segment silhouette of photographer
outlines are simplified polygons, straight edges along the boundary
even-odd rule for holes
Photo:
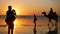
[[[14,9],[12,11],[12,6],[8,6],[8,10],[7,10],[5,22],[7,23],[8,27],[8,34],[10,34],[10,30],[11,30],[11,34],[13,34],[14,24],[15,23],[13,23],[16,18],[15,15],[16,17],[16,13]]]

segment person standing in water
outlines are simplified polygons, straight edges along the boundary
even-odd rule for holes
[[[34,22],[36,28],[36,23],[37,19],[36,15],[34,13]]]
[[[16,14],[15,10],[12,10],[12,6],[8,6],[8,10],[6,14],[6,17],[5,22],[7,23],[8,27],[8,34],[10,34],[10,30],[11,30],[11,34],[13,34],[14,24],[15,23],[13,23],[16,17],[13,15],[17,15]],[[15,12],[15,13],[14,14],[14,12]]]

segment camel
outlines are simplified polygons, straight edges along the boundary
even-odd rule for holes
[[[52,24],[51,19],[55,20],[56,21],[55,24],[56,26],[58,23],[58,17],[56,13],[57,12],[53,12],[52,16],[51,14],[48,14],[47,16],[46,12],[42,12],[42,14],[45,14],[43,15],[49,19],[48,27],[50,22],[51,23],[53,27],[53,22]]]

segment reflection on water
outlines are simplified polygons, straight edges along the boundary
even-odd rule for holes
[[[31,18],[16,18],[16,20],[14,22],[14,34],[34,34],[33,30],[34,26],[33,19]],[[48,25],[48,19],[39,19],[39,17],[37,21],[37,28],[36,26],[37,34],[46,34],[44,33],[48,32],[48,28],[47,23]],[[7,28],[8,26],[4,27],[0,27],[0,33],[2,34],[6,33],[4,34],[7,34],[7,30],[9,30]],[[0,25],[6,25],[6,24],[4,20],[6,20],[4,18],[0,18]],[[42,25],[40,26],[38,26],[38,25]],[[60,31],[60,28],[57,29],[59,29]],[[59,27],[59,25],[57,26]],[[47,26],[44,26],[45,25]]]

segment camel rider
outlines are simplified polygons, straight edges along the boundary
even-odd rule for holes
[[[49,16],[50,15],[52,17],[54,13],[52,8],[50,8]]]

